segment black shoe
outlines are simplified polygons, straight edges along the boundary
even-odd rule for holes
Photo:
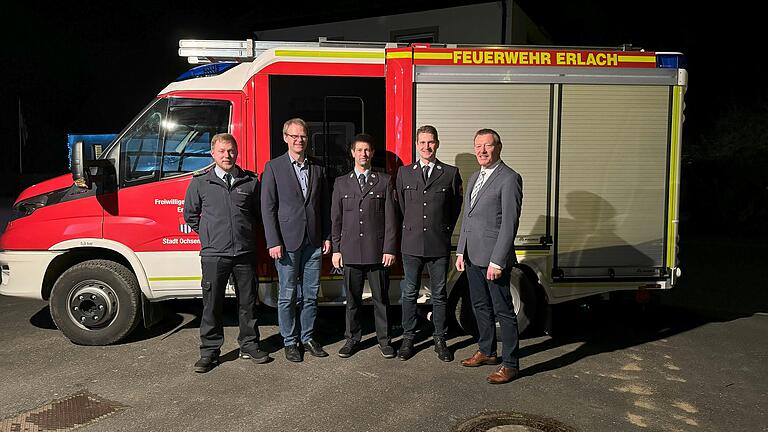
[[[414,355],[414,351],[413,340],[409,338],[403,338],[401,345],[398,351],[398,359],[404,361],[410,359]]]
[[[338,355],[343,358],[347,358],[353,355],[358,349],[358,342],[350,339],[347,339],[344,346],[339,350]]]
[[[312,355],[316,357],[327,357],[328,353],[324,350],[322,345],[317,342],[313,339],[311,339],[303,344],[306,350]]]
[[[302,357],[300,351],[297,344],[292,344],[294,345],[285,346],[285,355],[286,359],[292,362],[302,362]]]
[[[379,345],[379,348],[383,357],[386,358],[394,358],[395,356],[395,351],[391,345],[387,344],[388,345]]]
[[[210,356],[208,357],[201,357],[194,365],[194,371],[197,373],[207,373],[219,364],[219,358],[216,356]]]
[[[249,359],[258,364],[262,364],[272,360],[268,352],[257,349],[251,352],[246,352],[240,351],[240,359]]]
[[[445,337],[434,336],[434,349],[437,354],[439,359],[445,362],[449,362],[453,361],[454,357],[452,352],[448,348],[445,341]]]

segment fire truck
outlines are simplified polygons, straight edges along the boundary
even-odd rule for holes
[[[73,146],[73,174],[54,178],[23,190],[13,206],[14,214],[0,240],[1,295],[48,300],[55,325],[75,344],[106,345],[123,339],[142,322],[147,326],[157,321],[156,306],[162,300],[200,297],[199,239],[182,218],[183,199],[192,174],[211,167],[210,140],[215,133],[230,132],[240,142],[240,166],[260,174],[266,162],[286,151],[281,128],[284,121],[297,116],[309,122],[309,152],[326,166],[330,181],[352,169],[347,145],[355,134],[366,131],[384,143],[375,154],[374,167],[394,175],[399,166],[416,162],[414,130],[424,124],[434,125],[440,133],[439,159],[458,167],[465,182],[478,167],[471,148],[475,130],[493,127],[503,139],[502,159],[522,175],[524,183],[523,205],[515,247],[519,263],[514,269],[510,288],[521,330],[542,319],[550,305],[612,291],[672,288],[681,273],[677,259],[680,153],[687,73],[682,53],[650,52],[626,46],[611,48],[440,45],[321,41],[313,42],[181,40],[178,53],[196,65],[166,86],[116,137],[95,161],[83,157],[81,147]],[[448,283],[451,312],[459,325],[471,333],[474,323],[468,300],[466,276],[452,268]],[[277,276],[265,249],[257,259],[260,302],[276,306]],[[319,298],[320,304],[345,304],[342,281],[325,259]],[[390,298],[398,304],[402,271],[393,271]],[[419,303],[429,303],[429,290],[424,287]]]

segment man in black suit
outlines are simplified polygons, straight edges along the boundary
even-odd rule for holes
[[[317,298],[320,282],[321,256],[330,253],[329,193],[324,167],[306,156],[307,140],[307,125],[301,118],[287,120],[283,127],[283,136],[288,148],[286,153],[268,162],[265,166],[262,178],[261,207],[267,245],[270,255],[275,261],[279,279],[278,316],[280,331],[284,341],[286,359],[295,362],[303,361],[298,342],[314,356],[323,357],[328,355],[320,344],[313,339],[314,324],[317,313]]]
[[[430,276],[431,300],[433,306],[434,346],[440,360],[447,362],[453,361],[453,354],[446,346],[446,281],[450,258],[451,236],[461,210],[462,198],[462,180],[457,168],[439,161],[436,156],[439,147],[438,132],[433,126],[425,125],[416,130],[416,147],[420,159],[412,164],[400,167],[397,174],[396,187],[400,208],[403,216],[401,249],[405,276],[405,285],[401,294],[403,338],[398,355],[399,360],[408,360],[414,353],[413,342],[417,328],[416,303],[421,285],[422,270],[426,267]]]
[[[371,170],[371,162],[374,152],[374,140],[369,134],[357,134],[351,146],[351,153],[355,163],[354,170],[335,179],[331,206],[333,259],[334,268],[343,269],[346,298],[346,342],[338,353],[341,358],[349,357],[357,351],[362,336],[359,315],[365,278],[367,277],[373,297],[376,334],[382,355],[386,358],[393,358],[396,354],[391,346],[387,311],[389,303],[388,292],[388,269],[396,262],[397,240],[397,211],[391,177],[384,173],[376,173]]]

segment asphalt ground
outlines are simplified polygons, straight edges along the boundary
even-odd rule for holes
[[[365,349],[346,360],[335,355],[342,344],[343,312],[341,308],[320,308],[317,337],[331,352],[330,358],[305,357],[304,363],[289,363],[283,356],[274,310],[261,309],[262,339],[276,360],[262,365],[237,358],[235,304],[228,302],[222,365],[205,375],[191,372],[197,353],[200,301],[177,301],[166,304],[169,314],[159,327],[138,331],[125,343],[104,347],[77,346],[65,339],[52,323],[47,305],[41,301],[2,297],[0,301],[0,419],[9,418],[83,390],[128,407],[81,429],[89,431],[296,430],[325,431],[449,431],[476,415],[493,411],[510,411],[547,417],[582,431],[662,430],[667,431],[768,431],[766,409],[768,382],[766,333],[768,329],[768,316],[761,313],[741,317],[713,318],[671,306],[604,303],[569,307],[557,316],[565,327],[559,337],[541,336],[524,339],[521,345],[522,376],[512,383],[492,387],[483,380],[493,367],[462,368],[457,361],[472,354],[477,347],[468,336],[454,336],[448,341],[458,360],[447,364],[438,360],[432,349],[429,322],[423,322],[418,354],[407,362],[382,357],[375,345],[371,309],[367,309]]]
[[[262,430],[301,431],[451,431],[469,423],[475,416],[500,412],[522,413],[552,420],[580,431],[768,431],[768,384],[768,308],[766,276],[760,272],[762,242],[727,239],[685,239],[681,254],[686,271],[678,287],[641,305],[631,301],[596,301],[575,303],[557,309],[553,336],[536,334],[521,341],[521,377],[507,385],[493,386],[484,382],[493,367],[465,368],[458,363],[477,349],[470,337],[452,333],[448,343],[457,356],[453,363],[439,362],[431,346],[431,324],[423,320],[415,357],[406,362],[383,358],[376,347],[371,308],[365,309],[364,349],[346,360],[335,355],[343,343],[344,315],[342,307],[321,307],[315,336],[332,354],[327,358],[305,357],[304,363],[290,363],[284,358],[274,309],[261,307],[260,320],[263,344],[275,360],[262,366],[238,358],[235,302],[227,302],[223,364],[207,374],[193,374],[192,365],[197,359],[200,300],[165,302],[165,320],[151,329],[139,329],[124,343],[103,347],[74,346],[53,326],[46,302],[0,296],[0,431],[14,418],[58,400],[85,392],[124,407],[77,429],[85,431],[239,431]],[[399,307],[393,307],[392,322],[399,323]],[[722,250],[734,251],[724,264]]]

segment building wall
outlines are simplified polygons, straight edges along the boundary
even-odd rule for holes
[[[355,41],[394,41],[398,35],[437,33],[434,42],[472,44],[513,44],[546,43],[546,39],[517,4],[508,0],[505,26],[502,25],[503,5],[500,1],[384,16],[260,31],[256,31],[254,37],[259,40],[315,41],[320,37],[331,39]],[[505,27],[506,36],[502,37],[502,27]]]

